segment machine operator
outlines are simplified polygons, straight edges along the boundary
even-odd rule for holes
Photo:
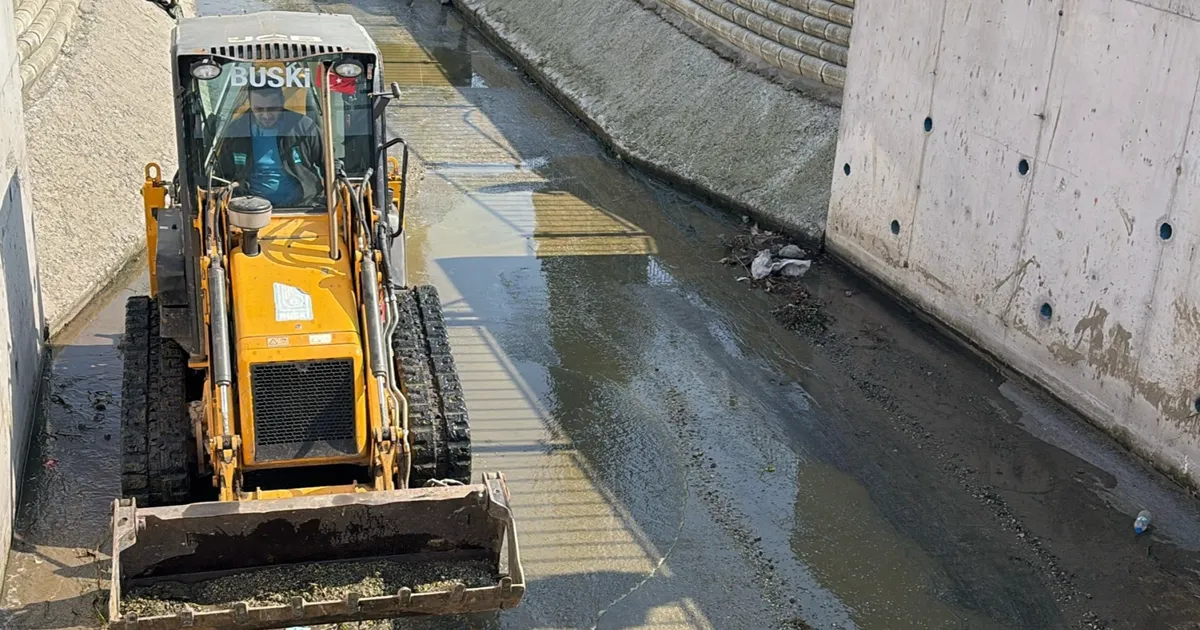
[[[249,111],[235,119],[227,130],[220,158],[220,171],[230,176],[225,179],[239,182],[241,191],[268,199],[275,207],[303,207],[320,203],[324,192],[323,178],[319,170],[323,160],[320,129],[310,117],[286,109],[283,88],[270,86],[250,87]]]

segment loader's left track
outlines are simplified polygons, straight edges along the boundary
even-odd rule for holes
[[[174,341],[160,337],[157,303],[147,296],[134,296],[127,301],[125,328],[122,350],[124,368],[121,403],[122,491],[124,496],[135,498],[141,506],[177,505],[189,502],[193,482],[194,458],[187,400],[187,359],[185,351]]]

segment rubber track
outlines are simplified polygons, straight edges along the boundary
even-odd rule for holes
[[[185,395],[186,361],[183,351],[175,342],[159,337],[157,310],[154,301],[145,296],[136,296],[127,300],[125,333],[123,343],[122,434],[122,494],[145,506],[172,505],[187,502],[191,485],[188,451],[190,434]]]
[[[433,286],[423,286],[412,290],[397,291],[400,315],[393,341],[394,353],[409,401],[409,419],[413,442],[412,486],[419,486],[429,479],[449,479],[470,483],[471,469],[470,436],[467,413],[449,344],[439,298]]]
[[[398,323],[392,339],[394,360],[399,364],[398,368],[408,402],[409,426],[412,436],[412,460],[410,482],[411,486],[422,486],[425,481],[438,477],[438,456],[441,451],[439,436],[429,403],[430,378],[426,347],[419,320],[419,308],[413,293],[406,290],[397,290],[396,294],[398,305]]]
[[[157,368],[149,379],[151,384],[147,425],[150,457],[149,461],[150,501],[157,505],[173,505],[188,502],[191,485],[188,442],[191,437],[185,383],[187,368],[185,352],[176,342],[159,336],[159,318],[153,310],[150,319],[151,355],[157,361],[150,364]]]
[[[428,346],[431,371],[435,385],[434,389],[446,454],[443,467],[438,470],[442,478],[469,483],[471,475],[471,447],[468,415],[443,316],[440,298],[434,286],[425,285],[416,288],[417,299],[420,306],[425,335]]]
[[[123,496],[135,499],[139,505],[148,504],[148,462],[146,426],[149,344],[149,299],[144,296],[134,296],[126,302],[125,330],[122,342],[123,368],[123,379],[121,396],[122,492]]]

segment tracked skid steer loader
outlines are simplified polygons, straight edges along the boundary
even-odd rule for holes
[[[110,626],[128,628],[274,628],[492,611],[518,606],[525,587],[507,487],[500,472],[473,479],[467,414],[436,289],[406,284],[402,237],[408,148],[399,137],[388,141],[384,110],[401,93],[396,83],[385,89],[379,51],[365,30],[349,16],[282,12],[186,18],[174,27],[172,52],[179,169],[169,181],[156,163],[148,164],[143,189],[151,291],[127,301],[122,410],[122,497],[113,503]]]

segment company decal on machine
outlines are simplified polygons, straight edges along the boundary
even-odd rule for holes
[[[273,284],[274,292],[275,321],[279,322],[286,321],[313,321],[312,298],[299,288],[277,282]]]
[[[236,36],[227,38],[227,42],[234,44],[257,43],[275,43],[279,42],[298,43],[319,43],[323,41],[321,37],[315,36],[292,35],[276,34],[265,34],[256,36]]]
[[[289,65],[285,68],[279,66],[251,68],[241,65],[235,65],[230,68],[230,85],[236,87],[243,87],[247,85],[254,87],[276,87],[301,88],[310,89],[312,85],[310,69],[305,66]]]

